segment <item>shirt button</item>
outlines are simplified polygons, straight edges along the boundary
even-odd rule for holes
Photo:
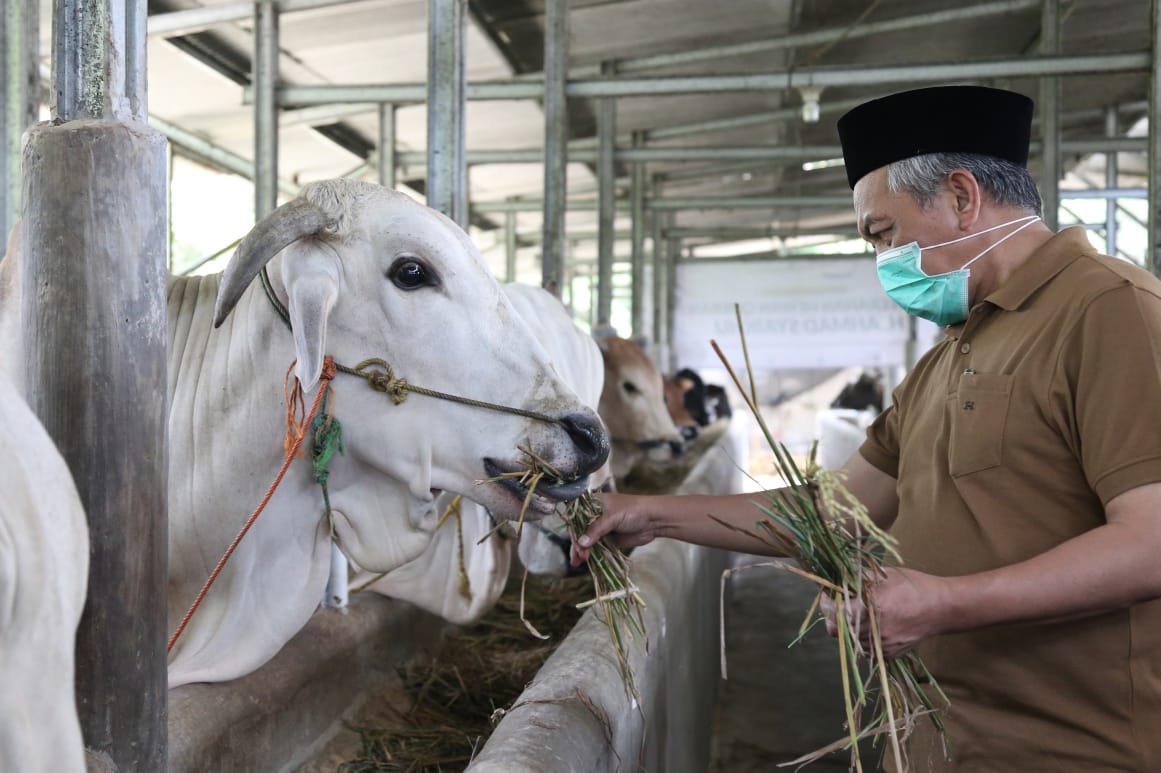
[[[960,350],[962,354],[967,354],[971,351],[971,347],[970,343],[965,342],[960,346]]]

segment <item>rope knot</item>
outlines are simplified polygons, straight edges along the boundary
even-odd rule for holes
[[[336,374],[337,370],[333,357],[328,355],[324,359],[320,378],[325,381],[329,381],[333,380]]]
[[[406,398],[411,388],[405,380],[396,378],[389,364],[381,358],[370,358],[359,363],[354,369],[355,373],[366,380],[372,389],[388,394],[396,405],[401,404]]]

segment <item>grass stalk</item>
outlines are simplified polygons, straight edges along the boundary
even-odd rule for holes
[[[950,747],[936,698],[947,708],[947,698],[915,651],[889,659],[884,656],[878,614],[870,587],[885,575],[884,564],[902,565],[892,537],[871,520],[865,507],[844,486],[842,473],[822,470],[816,465],[813,448],[803,466],[773,435],[761,412],[739,308],[735,307],[749,382],[748,391],[715,340],[710,342],[757,422],[774,455],[776,470],[787,486],[767,492],[764,502],[755,502],[759,515],[753,532],[730,526],[760,539],[798,564],[783,567],[814,582],[819,590],[793,643],[797,643],[821,617],[820,601],[824,594],[833,601],[847,730],[846,737],[784,765],[808,764],[838,749],[850,748],[852,770],[862,771],[859,741],[888,734],[897,771],[909,769],[905,743],[920,718],[929,717],[942,737],[945,754],[950,760]],[[850,613],[860,603],[866,610],[870,632],[857,630],[859,617]],[[866,679],[860,674],[860,660],[868,661]],[[869,652],[864,650],[861,641],[870,640]],[[871,719],[864,722],[864,713],[870,708]]]

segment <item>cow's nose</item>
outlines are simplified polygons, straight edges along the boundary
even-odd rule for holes
[[[580,468],[578,474],[587,474],[597,469],[607,461],[610,451],[610,444],[605,428],[595,414],[575,413],[559,419],[579,453]]]

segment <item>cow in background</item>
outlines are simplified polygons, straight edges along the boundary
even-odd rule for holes
[[[665,377],[665,390],[667,406],[671,416],[680,429],[687,442],[693,442],[702,428],[710,426],[720,419],[730,417],[732,413],[727,395],[724,388],[715,384],[705,384],[697,372],[689,368],[683,368],[671,377]]]
[[[610,460],[614,480],[618,481],[644,459],[661,465],[676,460],[683,453],[685,441],[669,413],[665,398],[662,374],[641,347],[628,339],[611,336],[598,341],[604,365],[605,378],[597,411],[607,427],[612,446]]]
[[[883,411],[883,388],[881,376],[875,373],[864,371],[856,380],[848,383],[834,400],[829,407],[856,410],[873,410],[876,415]]]
[[[856,451],[866,438],[866,430],[883,409],[883,388],[880,375],[864,371],[855,381],[849,382],[832,402],[830,408],[820,411],[816,420],[816,434],[818,438],[816,460],[821,467],[830,470],[839,470]]]

